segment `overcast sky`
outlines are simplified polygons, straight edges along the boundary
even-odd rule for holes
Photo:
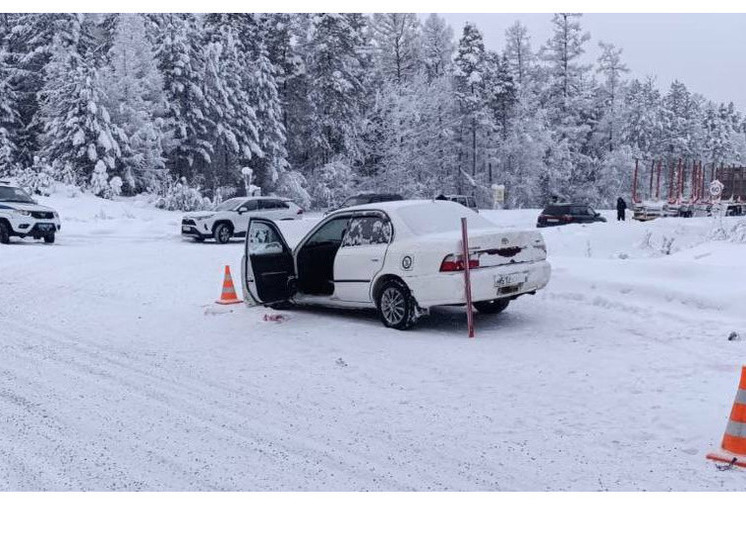
[[[746,27],[746,14],[584,14],[581,19],[582,28],[592,34],[584,55],[589,63],[597,58],[599,41],[611,42],[624,49],[623,56],[632,77],[656,76],[658,87],[664,91],[675,78],[684,82],[691,91],[697,92],[715,101],[733,101],[741,111],[746,112],[746,41],[743,34]],[[488,49],[503,50],[505,31],[517,18],[527,26],[531,35],[534,50],[546,42],[551,33],[551,14],[442,14],[453,28],[456,41],[460,37],[465,21],[475,22],[483,34]]]

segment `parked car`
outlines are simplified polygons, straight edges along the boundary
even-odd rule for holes
[[[560,204],[551,204],[546,207],[539,216],[537,222],[537,227],[544,227],[562,225],[577,223],[583,224],[583,223],[606,222],[606,218],[589,206],[585,204],[579,204],[564,203]]]
[[[59,217],[56,211],[51,208],[40,205],[22,189],[17,186],[10,180],[2,179],[0,183],[0,243],[8,244],[11,236],[22,238],[29,237],[36,239],[43,239],[45,243],[54,243],[57,231],[61,229]]]
[[[217,243],[226,244],[232,238],[237,237],[241,238],[245,236],[250,218],[254,216],[259,216],[274,220],[287,220],[302,218],[303,210],[293,202],[287,199],[268,196],[244,197],[232,198],[221,203],[214,210],[191,212],[184,215],[181,224],[181,230],[182,236],[201,242],[208,238],[214,238]]]
[[[466,216],[469,230],[471,282],[474,307],[481,313],[498,313],[505,309],[511,300],[525,294],[533,294],[547,285],[551,273],[543,237],[538,231],[505,230],[459,204],[447,201],[412,200],[364,205],[336,211],[323,219],[293,248],[289,246],[276,223],[264,218],[251,218],[242,263],[242,284],[245,300],[269,306],[292,304],[377,309],[384,326],[405,330],[432,307],[444,305],[465,305],[464,258],[461,252],[461,218]]]
[[[636,203],[633,208],[633,219],[639,221],[649,221],[666,215],[665,208],[666,210],[666,204],[662,202],[644,202],[642,203]]]
[[[707,210],[709,215],[732,217],[737,217],[746,215],[746,202],[742,202],[729,200],[720,200],[720,201],[710,204]]]
[[[475,200],[473,196],[463,195],[445,195],[443,196],[446,200],[456,202],[477,212],[479,211]]]
[[[366,204],[393,201],[399,201],[404,199],[401,195],[393,193],[378,193],[371,192],[367,193],[363,193],[351,196],[345,199],[341,205],[337,207],[329,209],[326,213],[327,215],[333,211],[344,208]]]

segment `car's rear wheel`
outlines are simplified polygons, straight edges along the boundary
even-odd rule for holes
[[[45,243],[51,244],[55,242],[55,234],[56,233],[52,232],[45,235],[44,235],[43,239]]]
[[[0,221],[0,244],[8,244],[10,239],[10,234],[8,225],[4,222]]]
[[[216,226],[214,230],[214,237],[217,243],[224,244],[228,243],[232,235],[232,232],[230,226],[224,223],[221,223]]]
[[[401,330],[405,330],[412,326],[416,320],[416,304],[408,288],[401,281],[393,280],[386,283],[381,290],[378,299],[377,304],[379,315],[383,323],[387,327]]]
[[[506,298],[501,299],[497,299],[493,300],[485,301],[474,302],[473,305],[477,311],[483,314],[496,314],[501,312],[507,308],[509,304],[510,300]]]

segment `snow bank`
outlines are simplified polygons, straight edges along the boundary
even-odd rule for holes
[[[628,311],[646,314],[653,312],[687,313],[689,307],[704,311],[712,318],[746,316],[746,298],[741,287],[743,274],[746,269],[744,243],[746,232],[746,217],[663,218],[646,222],[612,220],[609,211],[608,222],[583,225],[572,225],[540,229],[547,243],[548,257],[555,270],[562,272],[553,278],[548,293],[572,298],[588,300],[602,307],[623,307]],[[485,216],[497,223],[515,227],[530,227],[540,211],[519,210],[506,212],[484,211]]]

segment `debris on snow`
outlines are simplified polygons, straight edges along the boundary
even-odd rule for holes
[[[715,464],[717,469],[720,471],[725,471],[729,470],[734,469],[735,466],[738,459],[734,457],[729,463],[723,465]]]
[[[225,314],[232,313],[234,309],[230,307],[223,305],[211,304],[205,307],[204,315],[220,315]]]

